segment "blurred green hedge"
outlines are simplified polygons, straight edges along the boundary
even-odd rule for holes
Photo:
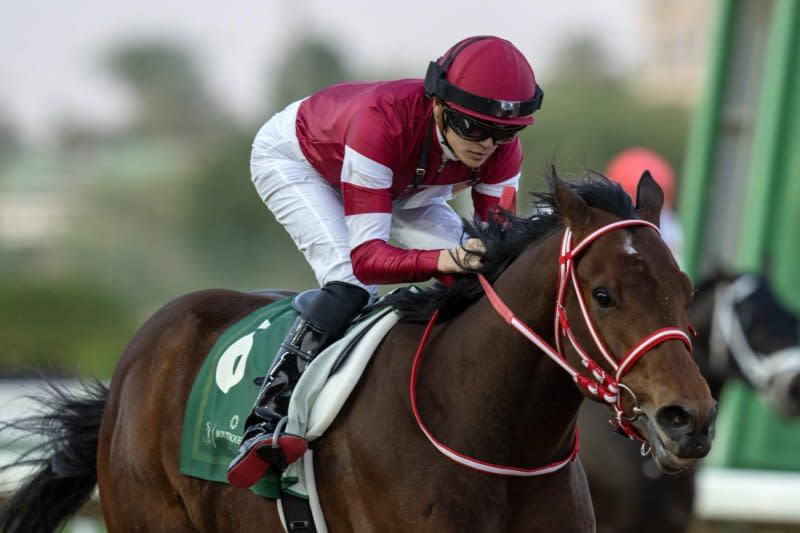
[[[66,375],[80,374],[108,377],[125,346],[137,327],[135,315],[121,302],[94,286],[89,281],[59,280],[45,281],[38,279],[0,284],[0,372],[18,374],[26,369]]]

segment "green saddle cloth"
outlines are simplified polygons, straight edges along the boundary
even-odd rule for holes
[[[227,484],[227,467],[236,454],[243,435],[245,421],[251,411],[259,388],[253,380],[264,376],[297,315],[292,305],[292,298],[286,298],[254,311],[222,333],[206,359],[193,385],[185,411],[180,456],[180,472],[186,475]],[[272,499],[279,498],[281,489],[292,485],[295,480],[270,473],[251,488],[254,493]]]

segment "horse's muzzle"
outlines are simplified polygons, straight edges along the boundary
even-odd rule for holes
[[[660,429],[667,437],[667,449],[677,457],[698,459],[706,456],[710,450],[713,437],[716,415],[715,411],[701,422],[698,416],[678,405],[670,405],[658,409],[655,419]]]
[[[714,436],[716,416],[716,407],[704,416],[699,416],[694,412],[679,405],[673,404],[659,408],[654,415],[646,417],[642,421],[652,452],[653,458],[661,470],[667,473],[676,473],[690,468],[700,459],[704,457],[709,453]]]

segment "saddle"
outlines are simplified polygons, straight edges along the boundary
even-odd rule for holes
[[[185,412],[181,451],[180,472],[186,475],[223,483],[227,483],[227,466],[236,453],[242,437],[244,422],[251,408],[258,389],[251,384],[265,373],[298,312],[314,295],[301,293],[297,298],[286,298],[256,310],[223,332],[207,357],[193,385]],[[390,308],[366,310],[345,335],[319,354],[299,379],[290,400],[285,431],[303,436],[310,442],[320,437],[331,424],[358,381],[376,347],[400,317]],[[288,493],[309,501],[316,499],[313,483],[312,451],[291,466],[279,477],[276,473],[266,476],[251,488],[254,493],[275,500]]]

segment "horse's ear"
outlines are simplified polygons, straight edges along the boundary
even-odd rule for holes
[[[558,177],[556,171],[555,166],[553,165],[547,179],[557,210],[567,221],[567,225],[574,231],[580,231],[588,226],[590,217],[590,210],[587,204],[576,191]]]
[[[663,206],[664,198],[664,193],[649,171],[645,170],[640,179],[637,187],[636,208],[636,212],[639,217],[652,223],[659,227],[660,221],[660,214]]]

